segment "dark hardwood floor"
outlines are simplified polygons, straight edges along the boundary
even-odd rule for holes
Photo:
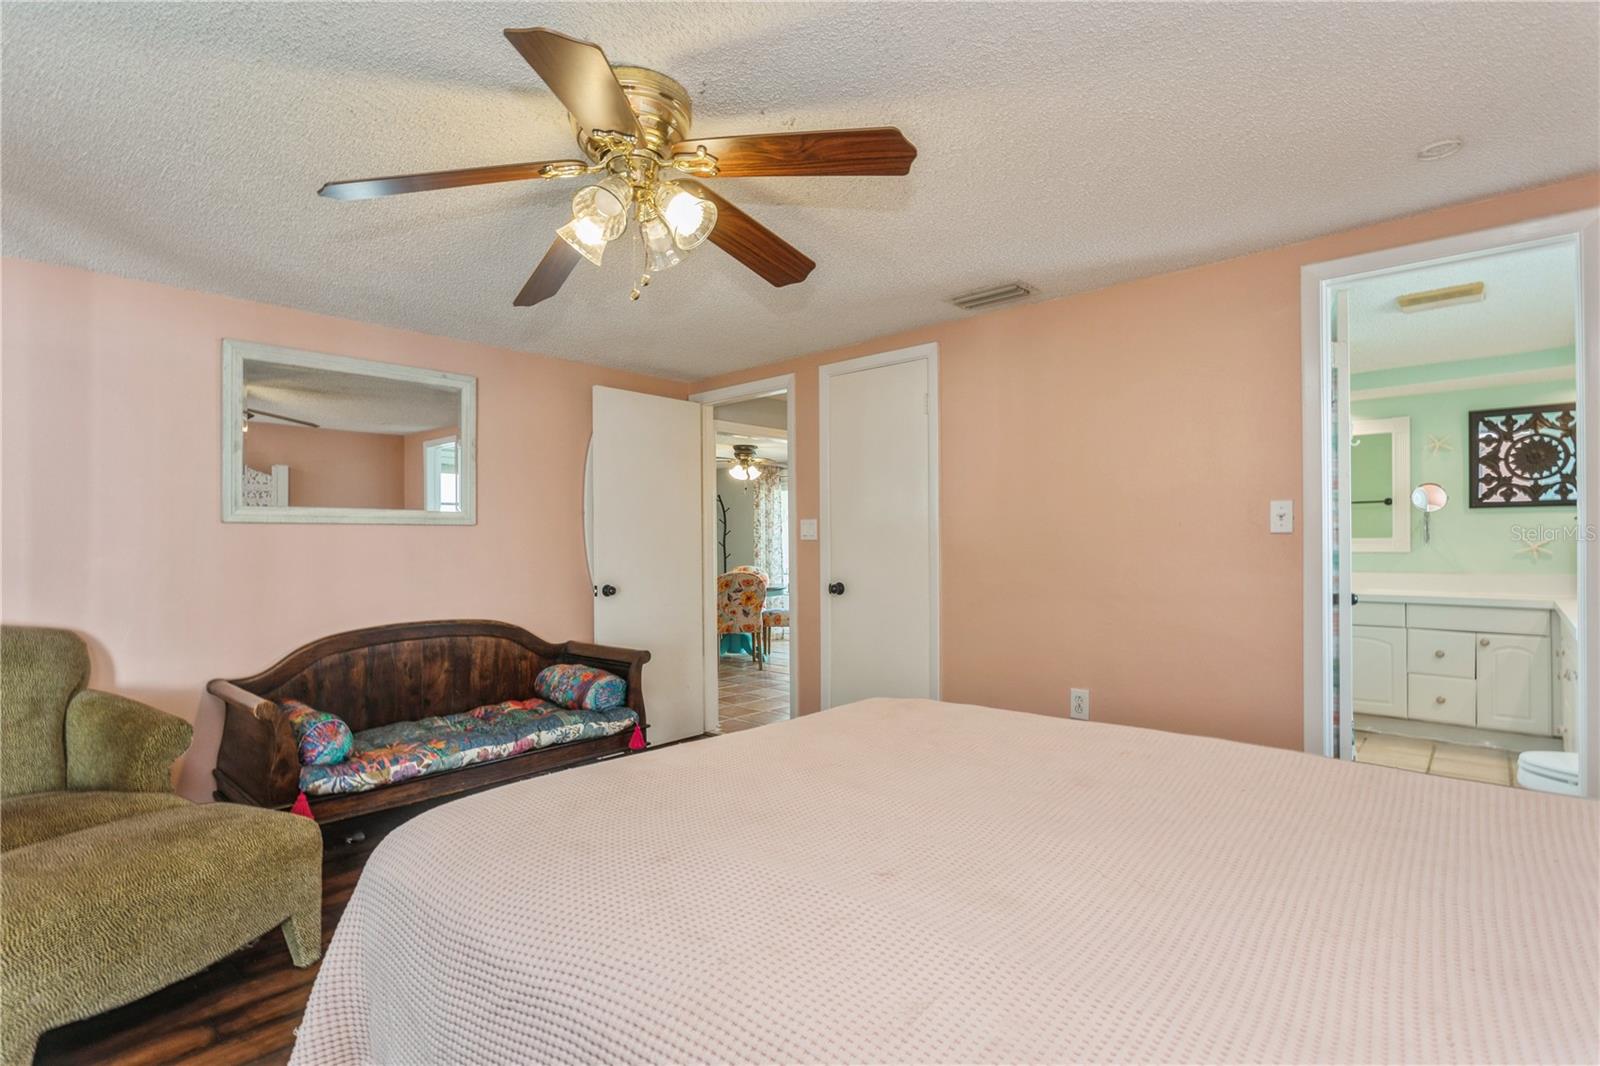
[[[288,1061],[298,1025],[320,965],[299,969],[293,967],[281,932],[275,929],[241,950],[193,976],[125,1006],[45,1033],[39,1043],[35,1064],[88,1064],[120,1066],[280,1066]],[[427,802],[342,821],[324,827],[322,944],[325,953],[369,855],[388,833],[427,809],[462,798],[450,795]],[[708,738],[703,735],[651,746],[649,752]],[[344,843],[357,830],[365,836],[360,842]]]
[[[129,1066],[180,1063],[189,1066],[259,1066],[287,1063],[298,1025],[319,966],[294,969],[281,933],[275,929],[258,941],[197,974],[131,1004],[49,1032],[40,1040],[36,1064],[115,1064]],[[325,950],[369,855],[387,833],[434,804],[425,804],[338,823],[324,828],[323,945]],[[343,840],[359,829],[366,839],[347,845]]]

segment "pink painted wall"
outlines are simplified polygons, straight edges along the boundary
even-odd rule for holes
[[[1301,745],[1302,537],[1267,534],[1268,500],[1301,496],[1300,268],[1307,264],[1593,206],[1600,202],[1600,175],[1592,174],[1098,291],[979,315],[700,382],[694,392],[793,371],[797,378],[793,473],[800,516],[818,515],[818,366],[931,341],[940,346],[942,679],[944,698],[1062,715],[1072,687],[1089,687],[1096,719],[1296,748]],[[802,711],[816,710],[820,701],[818,541],[798,543],[794,586],[803,624],[796,649]]]
[[[244,463],[265,473],[280,463],[290,467],[289,506],[397,509],[406,507],[406,438],[400,435],[354,432],[265,423],[254,420],[244,438]]]
[[[277,307],[7,258],[0,265],[3,514],[0,518],[0,603],[5,621],[63,626],[85,633],[91,645],[92,683],[142,699],[196,723],[196,738],[178,773],[182,793],[208,798],[220,726],[220,710],[203,689],[207,679],[256,672],[305,641],[348,628],[405,620],[460,617],[504,618],[551,639],[592,638],[592,600],[582,541],[582,476],[593,384],[683,397],[683,384]],[[471,527],[276,525],[223,524],[220,519],[220,344],[224,336],[473,375],[478,378],[478,524]],[[526,411],[540,410],[540,433],[526,433]]]

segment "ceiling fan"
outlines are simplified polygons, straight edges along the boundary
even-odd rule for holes
[[[731,446],[734,455],[730,458],[718,457],[717,462],[729,464],[728,475],[732,479],[742,481],[753,481],[760,477],[763,467],[771,462],[756,456],[756,446],[748,444],[735,444]]]
[[[491,183],[605,175],[574,195],[572,220],[563,226],[513,304],[530,307],[556,294],[582,258],[599,265],[606,246],[626,232],[632,215],[644,248],[644,271],[630,296],[637,301],[651,274],[669,268],[707,239],[776,287],[804,281],[816,263],[694,178],[759,176],[905,175],[917,152],[896,127],[882,127],[703,138],[689,137],[692,114],[689,94],[678,82],[654,70],[610,64],[599,46],[544,28],[504,30],[506,36],[569,111],[583,159],[504,164],[325,184],[319,194],[342,201]]]

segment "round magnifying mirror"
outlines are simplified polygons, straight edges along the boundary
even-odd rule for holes
[[[1435,483],[1423,483],[1416,487],[1411,496],[1412,506],[1426,513],[1436,512],[1444,508],[1449,499],[1445,490],[1439,485]]]

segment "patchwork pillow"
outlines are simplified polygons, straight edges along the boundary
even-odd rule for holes
[[[558,664],[547,667],[538,674],[535,684],[535,694],[565,709],[604,711],[616,709],[626,705],[627,687],[623,679],[605,671],[581,664]]]
[[[300,761],[303,765],[328,765],[342,762],[348,757],[353,741],[352,732],[344,721],[335,715],[317,710],[297,700],[287,699],[280,704],[294,731],[299,751]]]

